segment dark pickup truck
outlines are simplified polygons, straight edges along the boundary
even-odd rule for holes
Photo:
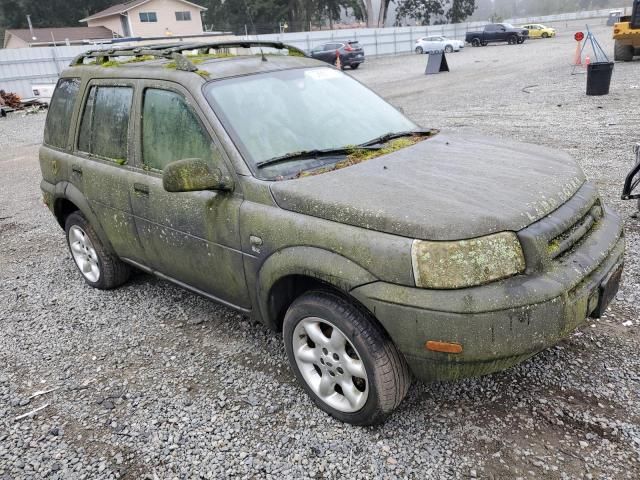
[[[502,23],[500,24],[491,24],[485,25],[483,31],[475,31],[467,32],[466,35],[465,41],[475,47],[481,46],[485,46],[489,43],[496,42],[506,42],[512,45],[521,44],[528,38],[528,29],[518,28],[506,23]]]

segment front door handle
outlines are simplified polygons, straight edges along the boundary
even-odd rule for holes
[[[133,186],[134,190],[139,193],[148,195],[149,193],[149,189],[148,185],[143,184],[139,183],[134,183]]]

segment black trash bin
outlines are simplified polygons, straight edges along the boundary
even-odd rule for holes
[[[586,94],[594,96],[599,95],[605,95],[609,93],[611,78],[614,66],[614,62],[595,62],[588,65],[587,70],[587,81]]]

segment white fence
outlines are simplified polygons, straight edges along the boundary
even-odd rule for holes
[[[87,50],[88,46],[66,46],[62,47],[41,47],[0,50],[0,88],[8,92],[14,92],[24,98],[33,96],[31,85],[41,83],[55,83],[59,75],[69,64],[75,56]]]
[[[464,40],[466,32],[480,28],[488,22],[471,22],[458,24],[369,29],[345,29],[337,30],[261,35],[252,38],[281,41],[309,51],[313,46],[337,39],[354,39],[359,41],[367,56],[393,55],[413,52],[415,39],[425,36],[438,35]],[[46,47],[11,49],[0,49],[0,89],[16,93],[24,98],[33,96],[31,86],[38,83],[54,83],[61,72],[75,56],[95,46],[66,46],[62,47]],[[543,23],[547,24],[607,17],[610,10],[596,10],[540,17],[511,19],[506,21],[515,25],[531,23]]]
[[[307,50],[316,45],[342,39],[358,40],[363,48],[366,56],[390,55],[413,52],[415,40],[421,37],[438,35],[454,39],[464,40],[466,32],[480,29],[489,22],[484,21],[455,24],[369,29],[346,29],[322,31],[289,33],[251,36],[262,40],[277,40]],[[521,25],[531,23],[539,23],[553,25],[554,23],[603,18],[608,17],[611,9],[603,10],[586,11],[546,16],[508,19],[504,22],[516,25]],[[625,10],[630,12],[630,7]]]

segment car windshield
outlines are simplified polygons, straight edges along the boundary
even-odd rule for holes
[[[210,82],[205,88],[205,95],[256,176],[271,179],[315,166],[300,159],[277,163],[261,169],[256,168],[259,164],[266,165],[269,160],[301,152],[333,150],[363,144],[383,135],[416,130],[417,126],[393,107],[367,88],[347,75],[335,69],[324,67],[284,70]]]
[[[512,24],[506,23],[501,24],[507,29],[511,29],[515,28]]]

